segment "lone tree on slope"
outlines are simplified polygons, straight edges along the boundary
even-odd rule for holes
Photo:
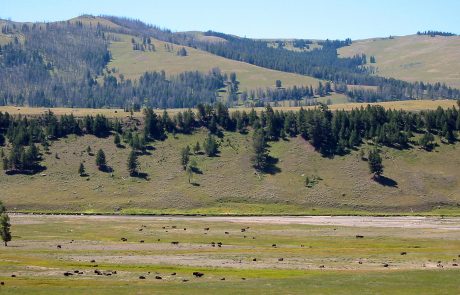
[[[128,170],[130,174],[130,176],[134,176],[138,174],[138,171],[137,171],[139,163],[138,162],[138,157],[136,152],[135,151],[131,151],[128,158],[128,164],[127,162],[128,168]]]
[[[380,155],[380,152],[376,149],[369,151],[368,162],[370,171],[373,175],[373,179],[378,179],[383,173],[383,168],[382,159]]]
[[[103,150],[101,149],[99,149],[96,156],[96,164],[98,168],[98,169],[102,171],[106,169],[106,164],[107,166],[105,154]]]
[[[0,235],[4,243],[5,247],[7,246],[7,243],[11,241],[12,237],[10,230],[11,225],[10,222],[9,216],[4,212],[0,214]]]

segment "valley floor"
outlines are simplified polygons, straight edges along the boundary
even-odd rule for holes
[[[460,274],[460,218],[380,217],[196,217],[83,216],[21,215],[11,214],[13,241],[0,250],[0,289],[0,294],[116,294],[133,293],[202,294],[206,293],[233,294],[273,294],[278,293],[301,294],[310,293],[333,294],[458,294],[460,290],[457,279]],[[194,272],[203,273],[201,277],[194,276]]]

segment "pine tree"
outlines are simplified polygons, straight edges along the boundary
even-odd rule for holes
[[[376,179],[380,177],[383,172],[383,168],[382,159],[380,155],[380,153],[378,149],[374,149],[369,152],[368,161],[370,172],[373,174],[373,178]]]
[[[195,154],[199,153],[201,149],[200,143],[197,141],[193,149]]]
[[[78,171],[79,175],[82,177],[86,175],[85,168],[83,163],[80,163]]]
[[[121,143],[120,137],[118,133],[116,133],[114,139],[114,144],[118,147],[120,147],[120,143]]]
[[[207,138],[206,138],[204,143],[203,146],[205,153],[210,157],[211,157],[215,156],[218,152],[218,145],[213,135],[212,134],[208,134]]]
[[[432,149],[434,145],[434,136],[430,132],[426,132],[420,139],[419,142],[420,146],[424,149],[428,151]]]
[[[138,162],[138,157],[136,152],[135,151],[131,151],[128,157],[128,163],[127,163],[129,174],[130,172],[130,176],[134,176],[138,174],[138,171],[137,171],[139,163]]]
[[[10,233],[10,228],[11,226],[9,217],[4,211],[0,216],[0,234],[6,248],[8,242],[10,242],[12,238],[11,231]]]
[[[181,165],[182,165],[184,170],[185,170],[189,161],[189,159],[190,149],[188,145],[186,147],[181,150]]]
[[[192,165],[187,165],[186,168],[186,173],[188,177],[188,182],[191,183],[191,181],[193,174],[193,170],[191,166]]]
[[[106,159],[104,151],[101,149],[99,149],[96,155],[96,164],[99,170],[103,171],[104,170],[105,170],[107,163],[106,164]]]
[[[265,137],[263,131],[264,130],[258,129],[254,131],[253,140],[253,145],[254,153],[251,159],[254,167],[255,168],[260,171],[262,171],[267,168],[268,162],[268,153],[266,147]]]

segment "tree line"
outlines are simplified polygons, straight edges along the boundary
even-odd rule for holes
[[[69,115],[57,116],[50,112],[35,118],[11,116],[7,113],[0,113],[0,144],[9,144],[8,155],[1,150],[1,155],[4,170],[10,173],[32,173],[40,168],[41,151],[47,152],[52,141],[71,134],[79,135],[90,134],[100,137],[115,135],[114,142],[118,147],[123,139],[136,153],[144,153],[147,143],[162,140],[177,133],[190,134],[199,128],[206,128],[211,136],[203,145],[207,155],[212,156],[218,152],[216,137],[222,137],[224,131],[247,134],[251,129],[260,142],[254,148],[262,153],[258,158],[256,166],[263,167],[263,161],[266,157],[266,151],[264,147],[267,142],[299,136],[310,142],[318,152],[327,157],[346,154],[351,150],[359,147],[365,142],[401,149],[406,149],[416,145],[430,151],[435,145],[434,136],[439,136],[444,143],[456,143],[460,127],[460,113],[457,108],[429,110],[417,113],[398,110],[387,110],[380,106],[369,106],[347,111],[331,112],[325,104],[313,109],[301,109],[297,111],[279,111],[267,106],[262,112],[239,110],[232,112],[220,102],[213,106],[209,105],[199,104],[195,111],[191,109],[170,116],[166,110],[159,116],[150,108],[144,109],[144,120],[140,127],[132,121],[110,120],[101,115],[79,118]],[[103,161],[98,163],[98,167],[105,168]]]
[[[417,35],[427,35],[432,37],[439,36],[451,37],[452,36],[457,36],[456,34],[448,32],[438,31],[433,30],[430,30],[426,31],[419,31],[418,30]]]

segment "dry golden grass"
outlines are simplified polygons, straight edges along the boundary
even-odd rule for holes
[[[78,108],[43,108],[27,107],[5,106],[0,106],[0,112],[7,112],[12,115],[35,116],[40,115],[50,110],[57,115],[72,114],[77,117],[82,117],[88,115],[102,114],[109,118],[125,118],[131,115],[122,109],[100,109]],[[332,110],[351,110],[354,108],[366,107],[368,105],[380,105],[388,109],[398,109],[409,111],[434,110],[439,107],[446,108],[451,108],[457,105],[455,100],[413,100],[411,101],[398,101],[375,103],[340,103],[328,106]],[[274,107],[275,110],[290,111],[290,110],[295,111],[300,109],[300,107],[279,106],[281,107]],[[168,113],[173,114],[186,109],[167,109]],[[252,108],[232,108],[230,111],[244,110],[248,112]],[[132,115],[135,117],[141,117],[143,116],[142,112],[136,112]],[[159,109],[155,111],[160,114],[164,111]],[[255,108],[256,111],[260,111],[265,108]],[[309,107],[302,107],[305,108],[314,108],[314,106]],[[338,95],[335,99],[341,99]],[[324,98],[327,100],[328,96]]]
[[[365,53],[368,57],[372,55],[376,57],[376,64],[370,64],[378,68],[377,75],[396,78],[413,82],[417,81],[434,82],[443,82],[450,86],[460,88],[460,73],[458,70],[460,67],[460,37],[446,37],[438,36],[434,37],[426,36],[410,35],[412,36],[395,37],[394,39],[382,38],[378,38],[356,41],[350,46],[339,49],[339,54],[343,56],[351,56],[358,54]]]
[[[228,74],[235,72],[240,83],[240,90],[274,87],[276,80],[280,79],[285,87],[299,86],[303,85],[316,87],[319,81],[312,77],[272,70],[228,59],[199,50],[193,48],[187,47],[188,56],[182,57],[177,55],[177,51],[182,47],[174,44],[168,43],[153,39],[152,42],[156,48],[156,52],[140,51],[136,51],[132,50],[131,40],[132,36],[126,35],[118,35],[121,40],[117,42],[112,42],[110,46],[110,50],[114,59],[109,63],[108,68],[115,68],[127,78],[136,79],[141,75],[147,71],[159,71],[163,70],[169,75],[179,74],[185,71],[198,71],[206,73],[216,67]],[[170,52],[165,49],[165,43],[174,49]],[[137,42],[141,41],[136,38]]]
[[[258,175],[251,165],[250,158],[252,151],[251,134],[227,133],[220,143],[220,153],[218,157],[210,158],[203,155],[193,155],[201,172],[193,176],[194,185],[189,184],[186,174],[180,164],[180,148],[204,142],[207,132],[203,129],[191,135],[178,135],[175,139],[171,135],[166,140],[153,143],[154,149],[140,157],[140,171],[148,174],[148,180],[129,177],[126,164],[130,148],[115,148],[112,137],[100,139],[93,136],[69,137],[52,143],[50,154],[44,154],[43,164],[48,168],[40,175],[6,175],[0,172],[0,184],[3,202],[12,210],[55,211],[68,212],[116,212],[116,207],[127,213],[270,214],[313,214],[315,209],[325,213],[367,210],[371,212],[416,212],[432,210],[436,204],[460,204],[460,184],[458,170],[460,159],[458,145],[441,145],[432,153],[415,148],[401,151],[384,148],[385,176],[395,181],[392,185],[382,185],[372,180],[368,170],[368,164],[360,159],[357,150],[344,157],[324,158],[305,140],[297,138],[270,143],[270,154],[278,160],[273,174]],[[95,157],[84,152],[88,145],[94,152],[101,148],[105,151],[108,163],[114,170],[113,174],[98,171],[95,165]],[[307,176],[311,178],[316,176],[323,179],[313,188],[305,188],[305,180]],[[80,177],[77,172],[80,161],[84,163],[89,177]]]

